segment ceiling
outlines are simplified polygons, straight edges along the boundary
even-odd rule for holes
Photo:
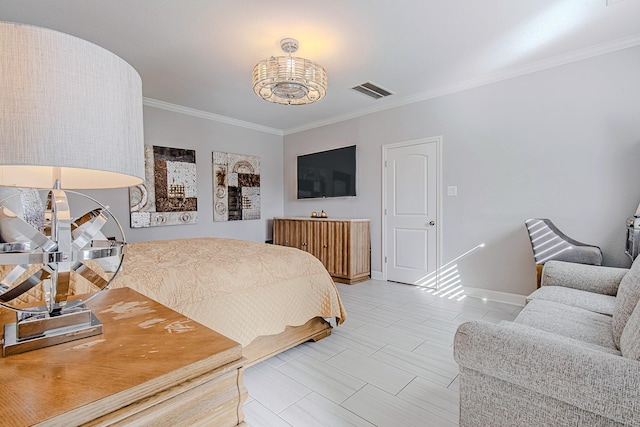
[[[286,134],[473,87],[640,44],[640,0],[347,0],[304,1],[276,0],[0,0],[0,20],[26,23],[58,30],[93,42],[115,53],[130,63],[142,76],[145,103],[275,133]],[[286,37],[296,38],[301,44],[296,54],[321,64],[327,70],[329,83],[327,96],[317,103],[301,106],[286,106],[263,101],[252,92],[251,70],[259,60],[283,54],[278,41]],[[381,100],[374,100],[350,88],[370,80],[395,94]]]

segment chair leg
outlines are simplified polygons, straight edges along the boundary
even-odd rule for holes
[[[537,288],[540,288],[541,286],[541,281],[543,266],[542,264],[536,264],[537,276]]]

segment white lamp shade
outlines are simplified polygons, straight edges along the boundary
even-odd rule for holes
[[[52,188],[58,178],[62,189],[91,189],[125,187],[140,184],[144,179],[144,156],[142,86],[140,76],[128,63],[112,53],[90,42],[56,31],[16,23],[0,22],[0,185],[36,188]]]

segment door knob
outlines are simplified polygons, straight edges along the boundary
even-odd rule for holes
[[[435,225],[435,221],[431,220],[433,221],[431,221],[426,225],[430,226],[434,226]]]

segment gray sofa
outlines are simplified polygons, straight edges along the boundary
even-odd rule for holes
[[[459,326],[454,340],[454,356],[460,368],[460,426],[640,426],[640,256],[629,269],[594,266],[556,261],[546,262],[542,275],[542,286],[528,297],[526,306],[513,322],[490,323],[479,321],[468,322]]]

